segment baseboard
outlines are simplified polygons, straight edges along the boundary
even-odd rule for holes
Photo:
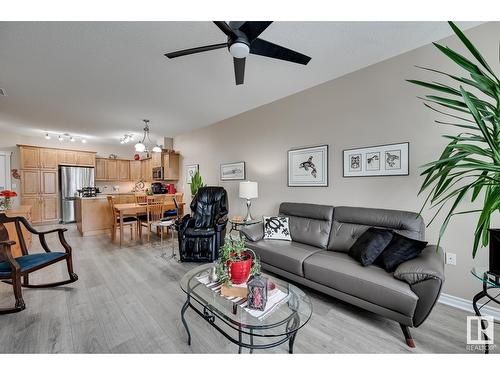
[[[462,298],[447,294],[442,293],[439,298],[438,302],[447,305],[463,310],[474,313],[473,307],[472,305],[472,301]],[[481,310],[481,315],[485,315],[494,316],[495,320],[500,321],[500,309],[486,305]],[[485,298],[483,303],[487,301]]]

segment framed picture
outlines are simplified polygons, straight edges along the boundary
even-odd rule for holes
[[[231,163],[221,164],[220,169],[220,179],[224,181],[229,180],[245,180],[246,175],[245,168],[245,162],[237,162]]]
[[[197,171],[199,170],[199,166],[198,164],[194,164],[192,165],[187,165],[186,168],[186,182],[187,184],[191,184],[192,177],[193,177],[196,172]]]
[[[328,145],[323,145],[312,147],[288,150],[288,187],[324,187],[328,186]]]
[[[349,177],[387,176],[409,175],[409,142],[353,149],[343,151],[343,177]]]

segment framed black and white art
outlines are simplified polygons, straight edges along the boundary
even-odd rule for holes
[[[409,175],[409,142],[361,148],[345,150],[343,152],[343,177],[388,176]]]
[[[328,186],[328,145],[323,145],[319,146],[288,150],[288,186],[293,187],[324,187]]]
[[[191,184],[191,182],[192,178],[199,169],[199,165],[198,164],[194,164],[192,165],[187,165],[186,168],[186,182],[187,184]]]
[[[220,178],[222,181],[233,180],[245,180],[245,162],[237,162],[231,163],[221,164],[220,169]]]

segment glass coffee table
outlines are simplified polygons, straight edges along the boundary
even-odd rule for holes
[[[237,345],[241,354],[243,348],[249,348],[251,354],[254,349],[266,349],[276,347],[288,341],[289,347],[289,353],[293,353],[294,342],[298,331],[308,322],[312,314],[312,305],[308,296],[299,288],[282,280],[266,275],[262,275],[274,283],[278,289],[288,294],[288,300],[278,305],[262,319],[255,317],[242,307],[214,291],[198,280],[198,278],[208,275],[213,265],[205,264],[187,272],[181,280],[180,284],[187,297],[181,311],[181,318],[188,336],[188,345],[191,345],[191,334],[184,314],[189,307],[193,310],[231,342]]]

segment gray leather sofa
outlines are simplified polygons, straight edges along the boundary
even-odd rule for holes
[[[341,207],[285,202],[280,205],[279,214],[289,217],[289,224],[292,241],[263,240],[263,225],[255,225],[244,228],[241,232],[247,239],[247,247],[253,250],[260,257],[263,268],[290,280],[399,322],[409,346],[414,348],[414,342],[410,334],[409,327],[417,327],[422,324],[430,313],[439,296],[444,280],[444,259],[442,250],[431,245],[427,246],[419,256],[398,266],[394,273],[389,273],[375,265],[364,267],[346,254],[350,247],[363,232],[370,227],[388,228],[405,236],[421,240],[425,240],[425,226],[422,218],[413,212],[355,207]]]

